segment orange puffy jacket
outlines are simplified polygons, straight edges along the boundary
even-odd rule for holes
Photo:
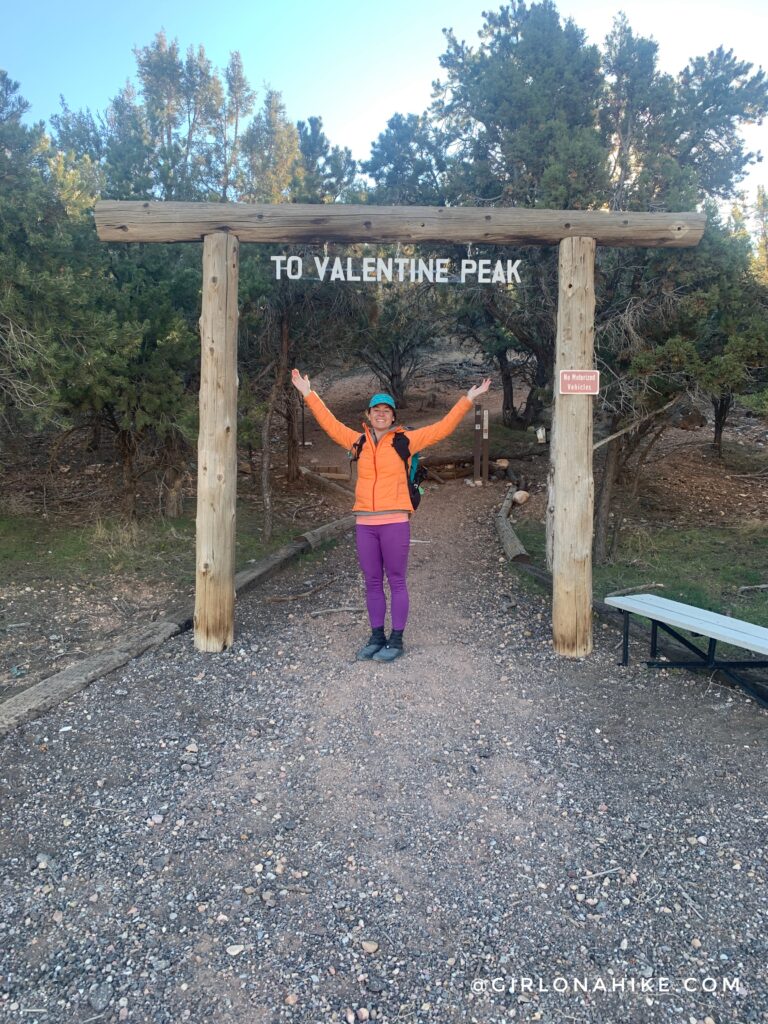
[[[411,452],[417,452],[443,439],[452,433],[472,406],[471,400],[464,395],[443,418],[435,423],[418,429],[405,430],[401,427],[394,427],[375,444],[368,424],[363,425],[366,441],[362,449],[358,463],[358,473],[353,512],[413,512],[404,464],[393,445],[394,432],[401,431],[408,437]],[[350,452],[361,433],[342,424],[328,409],[320,397],[311,390],[305,400],[321,428],[337,443]]]

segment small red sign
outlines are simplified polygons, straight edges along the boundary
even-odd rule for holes
[[[600,374],[598,370],[561,370],[559,375],[560,379],[559,394],[572,394],[595,395],[599,394],[599,382]]]

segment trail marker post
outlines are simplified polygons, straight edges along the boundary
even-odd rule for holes
[[[485,408],[482,415],[482,481],[483,485],[487,485],[489,480],[489,410]]]
[[[194,645],[200,650],[219,651],[232,644],[234,612],[234,552],[236,489],[236,414],[237,242],[288,243],[430,243],[501,245],[558,245],[560,250],[556,370],[584,372],[594,369],[594,246],[687,247],[699,244],[706,220],[700,213],[627,213],[544,210],[492,207],[381,207],[352,204],[262,204],[99,201],[96,205],[95,220],[99,239],[110,242],[161,242],[204,241],[203,313],[201,319],[200,435],[198,449],[197,574]],[[553,647],[557,653],[578,658],[591,652],[591,547],[593,504],[591,400],[588,393],[556,394],[551,453],[551,495],[554,523]],[[480,455],[475,456],[475,479],[481,475]],[[518,280],[517,261],[509,272]]]
[[[473,446],[473,483],[476,485],[481,482],[482,435],[482,408],[479,403],[474,405],[474,423]]]

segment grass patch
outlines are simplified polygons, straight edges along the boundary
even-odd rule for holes
[[[738,400],[739,404],[745,407],[758,415],[768,419],[768,388],[748,395],[740,395]]]
[[[79,565],[92,565],[94,552],[85,531],[81,528],[53,524],[28,517],[0,516],[0,577],[5,580],[48,577],[64,573]]]
[[[747,474],[764,472],[768,467],[768,449],[761,449],[748,444],[731,441],[725,441],[723,445],[723,463],[728,472],[735,472]]]
[[[768,582],[768,528],[762,524],[730,528],[707,528],[678,530],[667,528],[626,530],[615,563],[593,567],[593,594],[600,601],[610,592],[660,582],[665,587],[655,592],[662,596],[768,627],[768,591],[755,591],[739,594],[738,587],[757,585]],[[541,523],[519,521],[514,528],[535,563],[543,566],[545,557],[545,530]]]
[[[53,523],[21,517],[0,516],[0,580],[20,582],[61,578],[73,573],[78,579],[123,573],[149,579],[167,579],[181,583],[191,583],[195,576],[195,522],[193,516],[172,520],[156,518],[129,522],[118,520],[102,520],[83,526]],[[298,524],[275,524],[272,540],[266,546],[261,538],[262,517],[243,502],[238,505],[235,564],[238,570],[285,544],[302,529]]]

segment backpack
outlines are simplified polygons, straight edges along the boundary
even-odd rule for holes
[[[403,431],[399,430],[394,433],[393,447],[404,463],[407,479],[410,499],[414,510],[418,509],[423,492],[422,483],[427,477],[427,470],[420,463],[420,452],[411,454],[409,441]],[[359,460],[362,449],[366,441],[366,434],[361,434],[358,440],[353,446],[350,452],[350,460],[355,461]]]

